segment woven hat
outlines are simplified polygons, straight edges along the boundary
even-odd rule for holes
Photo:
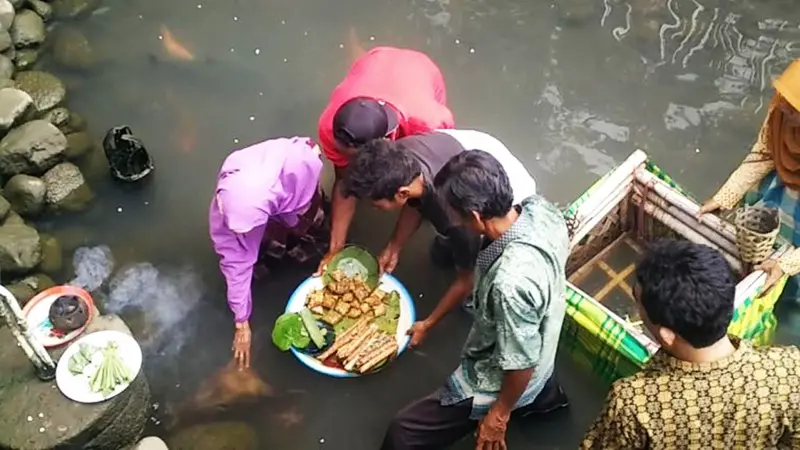
[[[796,110],[800,111],[800,59],[792,62],[782,74],[773,81],[773,86],[779,94],[789,102]]]

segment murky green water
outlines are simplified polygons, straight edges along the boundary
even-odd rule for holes
[[[317,118],[356,50],[352,35],[363,48],[381,44],[413,47],[429,53],[443,68],[457,125],[485,130],[503,139],[535,176],[543,193],[554,200],[566,203],[636,148],[641,148],[701,199],[713,192],[746,153],[761,122],[770,79],[800,53],[800,10],[789,0],[567,0],[556,2],[457,0],[349,0],[340,2],[249,0],[176,0],[161,2],[109,0],[80,26],[103,61],[88,75],[61,73],[68,85],[71,108],[85,115],[98,139],[111,125],[128,124],[144,141],[156,160],[156,176],[145,185],[131,190],[103,181],[93,182],[99,197],[89,213],[53,225],[67,247],[88,243],[108,244],[120,263],[148,261],[183,284],[157,301],[175,306],[166,330],[150,330],[163,338],[146,364],[160,410],[192,393],[200,381],[229,360],[232,329],[221,280],[207,234],[206,212],[219,164],[231,150],[272,136],[315,135]],[[222,413],[216,419],[243,421],[255,430],[262,449],[375,449],[394,410],[438,387],[453,368],[470,320],[457,314],[441,325],[419,351],[412,351],[380,375],[349,381],[320,378],[269,344],[270,324],[304,274],[298,271],[256,283],[254,363],[260,374],[286,396]],[[510,448],[574,448],[599,408],[606,388],[563,357],[557,372],[572,400],[572,408],[542,422],[517,424],[509,432]],[[418,236],[404,253],[396,274],[418,298],[420,314],[427,314],[446,286],[447,278],[428,264],[425,236]],[[378,251],[390,232],[393,218],[363,210],[351,231],[352,238]],[[165,29],[195,56],[193,61],[177,61],[164,51]],[[792,308],[782,308],[785,324],[795,317]],[[163,424],[153,422],[153,432],[168,436]],[[786,326],[781,339],[799,342]],[[469,441],[456,448],[473,448]]]

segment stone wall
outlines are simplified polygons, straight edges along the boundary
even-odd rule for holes
[[[66,108],[67,92],[63,82],[53,74],[40,69],[42,52],[52,50],[54,62],[69,70],[85,70],[91,67],[94,61],[91,49],[82,34],[66,22],[83,19],[98,6],[99,0],[0,0],[0,188],[0,282],[8,287],[22,305],[37,293],[53,285],[52,277],[59,277],[63,259],[61,246],[55,238],[38,232],[33,223],[54,214],[79,212],[88,206],[93,194],[80,168],[90,157],[96,159],[100,150],[81,116]]]

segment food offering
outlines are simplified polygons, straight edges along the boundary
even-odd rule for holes
[[[361,275],[348,276],[344,271],[334,270],[329,273],[327,284],[320,281],[307,288],[302,289],[305,284],[320,280],[312,278],[301,286],[293,297],[302,296],[295,301],[300,310],[294,313],[291,299],[286,313],[279,317],[273,330],[273,341],[277,347],[284,351],[291,348],[303,354],[313,356],[314,360],[310,364],[308,360],[304,361],[307,365],[322,365],[326,370],[318,370],[333,376],[357,376],[378,370],[397,355],[401,348],[398,330],[401,314],[401,291],[406,295],[406,303],[410,305],[410,296],[394,278],[373,288],[370,282]],[[348,374],[332,374],[331,370]]]
[[[80,403],[96,403],[110,399],[127,389],[137,376],[141,368],[142,354],[138,343],[129,335],[116,331],[109,330],[92,333],[83,337],[69,347],[60,358],[56,370],[56,384],[65,396]]]

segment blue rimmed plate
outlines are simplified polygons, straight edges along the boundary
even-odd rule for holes
[[[413,298],[405,287],[393,276],[385,273],[380,280],[379,288],[386,292],[397,291],[400,296],[400,314],[396,334],[398,345],[397,355],[401,354],[408,346],[410,339],[407,332],[416,320],[416,313]],[[285,312],[289,313],[298,312],[304,308],[307,297],[311,291],[323,288],[323,281],[321,277],[310,277],[298,286],[288,301]],[[313,356],[292,347],[291,352],[306,366],[315,371],[328,376],[340,378],[351,378],[361,376],[356,373],[351,373],[339,368],[327,366]]]

